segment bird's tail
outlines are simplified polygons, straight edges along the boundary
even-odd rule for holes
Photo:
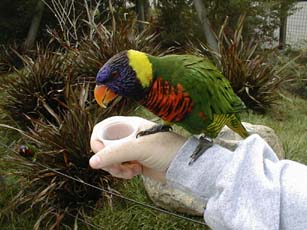
[[[249,134],[245,128],[242,124],[239,118],[236,114],[232,114],[229,118],[226,124],[227,126],[235,132],[239,134],[242,138],[245,138],[249,136]]]

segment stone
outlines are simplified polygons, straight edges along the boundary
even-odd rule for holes
[[[197,198],[190,194],[175,188],[167,184],[162,184],[156,181],[146,177],[143,177],[143,182],[146,190],[150,198],[156,206],[169,210],[191,215],[202,216],[204,209],[202,202]],[[276,135],[273,129],[266,126],[260,125],[256,125],[248,123],[243,123],[244,127],[245,126],[249,133],[253,134],[255,133],[261,136],[271,147],[276,153],[280,159],[283,159],[285,155],[282,145],[279,139]],[[220,145],[231,150],[234,150],[242,138],[227,127],[225,126],[222,130],[218,137],[214,141],[215,143]]]
[[[170,211],[174,211],[191,215],[200,216],[202,215],[205,207],[201,205],[203,202],[190,194],[186,193],[167,184],[163,184],[152,179],[147,177],[142,176],[144,186],[150,198],[156,206],[163,208]]]
[[[285,153],[282,144],[272,128],[262,125],[256,125],[244,122],[242,123],[247,130],[250,134],[257,134],[261,136],[270,146],[274,151],[279,158],[280,159],[284,159],[285,157]],[[214,139],[214,143],[218,144],[222,146],[231,150],[235,150],[238,144],[242,139],[239,135],[226,126],[225,126],[220,133],[216,139]]]

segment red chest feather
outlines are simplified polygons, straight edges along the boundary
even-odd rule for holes
[[[175,121],[177,122],[183,119],[187,113],[192,112],[193,103],[191,98],[189,95],[179,83],[175,86],[170,85],[169,82],[165,81],[159,78],[154,81],[152,87],[149,92],[142,104],[146,107],[152,112],[164,120],[171,122]]]

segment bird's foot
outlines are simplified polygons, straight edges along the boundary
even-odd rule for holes
[[[143,131],[138,132],[136,136],[136,138],[147,135],[154,134],[160,132],[169,132],[173,130],[171,126],[169,125],[154,125],[154,126],[150,128]]]
[[[208,149],[213,146],[213,141],[205,136],[203,135],[199,137],[199,142],[195,149],[190,157],[191,159],[189,163],[190,166],[193,162],[194,162]]]

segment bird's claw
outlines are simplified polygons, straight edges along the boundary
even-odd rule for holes
[[[154,126],[148,129],[141,131],[137,133],[136,138],[143,136],[144,136],[157,133],[160,132],[171,132],[173,130],[171,126],[169,125],[154,125]]]
[[[188,164],[190,165],[196,161],[206,150],[213,146],[213,142],[212,140],[207,138],[203,135],[199,137],[199,142],[195,149],[190,157],[191,159]]]

